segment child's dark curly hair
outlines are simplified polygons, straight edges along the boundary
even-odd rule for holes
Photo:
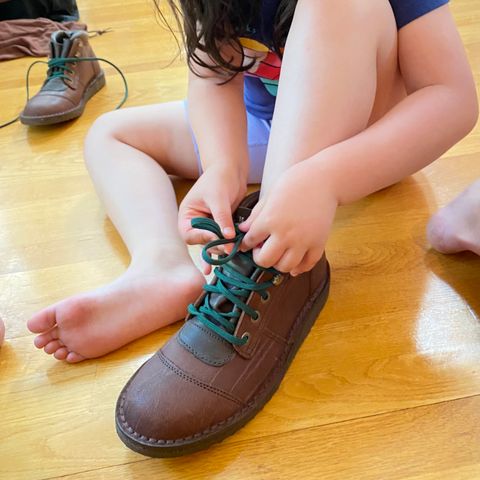
[[[195,73],[195,65],[201,66],[233,78],[236,74],[247,71],[254,65],[254,58],[249,62],[243,51],[238,37],[248,36],[249,27],[257,21],[261,13],[262,0],[167,0],[179,28],[182,33],[190,69]],[[275,18],[271,48],[280,56],[292,22],[297,0],[279,0],[279,6]],[[220,46],[226,44],[230,45],[241,54],[242,62],[238,64],[233,64],[233,59],[222,56]],[[214,63],[213,67],[201,59],[198,55],[198,51],[206,53]],[[161,12],[161,0],[153,0],[162,20],[166,23],[165,15]]]

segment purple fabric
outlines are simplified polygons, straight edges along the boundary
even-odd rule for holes
[[[248,184],[254,184],[261,183],[265,161],[271,126],[271,121],[262,119],[252,115],[247,112],[248,140],[248,144],[250,167],[249,171]],[[198,147],[192,130],[190,128],[192,135],[192,140],[197,156],[199,176],[203,173]],[[188,113],[188,103],[186,100],[184,103],[187,121],[189,124]]]

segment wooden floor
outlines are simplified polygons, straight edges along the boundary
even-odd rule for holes
[[[0,131],[0,314],[7,323],[7,341],[0,351],[0,403],[1,407],[0,478],[7,480],[67,479],[72,480],[126,479],[258,479],[387,480],[480,479],[480,259],[468,254],[447,257],[431,252],[425,240],[425,227],[428,217],[480,174],[480,128],[425,171],[340,212],[327,250],[334,270],[331,298],[276,395],[258,417],[236,435],[208,451],[184,458],[169,460],[148,459],[127,450],[115,435],[113,416],[115,398],[130,375],[178,328],[178,324],[138,341],[102,359],[69,367],[36,350],[24,323],[33,312],[67,296],[103,284],[123,272],[129,256],[96,197],[82,161],[82,138],[95,117],[114,106],[122,96],[121,81],[107,66],[108,87],[91,101],[80,120],[55,128],[29,129],[19,124]],[[91,40],[96,53],[116,63],[126,72],[131,90],[129,106],[179,99],[185,96],[185,65],[175,57],[177,47],[169,34],[156,25],[149,0],[79,0],[81,14],[91,29],[113,27],[113,33]],[[14,116],[24,103],[24,75],[31,58],[0,64],[0,120]],[[480,0],[454,0],[452,6],[480,86]],[[44,74],[41,67],[34,74],[36,86]]]

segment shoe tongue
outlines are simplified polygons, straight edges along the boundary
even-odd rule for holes
[[[179,343],[198,359],[207,364],[218,367],[230,361],[234,354],[233,346],[213,331],[208,331],[199,320],[194,317],[187,321],[178,334],[177,338]],[[248,277],[252,278],[256,277],[255,266],[242,256],[238,255],[227,264],[231,266],[237,271]],[[209,299],[210,306],[219,312],[224,313],[230,312],[234,307],[233,303],[221,294],[209,293]],[[235,294],[235,292],[238,288],[227,284],[226,287]],[[227,270],[221,269],[227,277],[231,276]],[[215,319],[211,319],[212,322],[217,323]]]
[[[62,31],[57,31],[52,33],[51,38],[51,58],[57,58],[62,56],[63,50],[67,43],[65,40],[69,38],[68,32]]]
[[[199,320],[194,317],[187,321],[177,336],[178,342],[198,359],[207,364],[215,366],[219,366],[223,365],[233,358],[234,352],[233,346],[213,331],[208,331]],[[227,264],[237,272],[249,278],[256,279],[260,271],[248,257],[241,255],[237,255]],[[234,213],[234,219],[235,223],[240,223],[247,219],[258,200],[258,192],[247,196]],[[235,305],[223,295],[218,293],[210,293],[208,295],[210,306],[219,312],[224,313],[231,312]],[[225,286],[234,294],[239,288],[229,284],[228,281],[224,281]],[[227,277],[231,277],[230,270],[220,267],[223,274]],[[214,319],[211,320],[216,323]]]
[[[51,59],[71,56],[70,52],[73,44],[73,40],[85,32],[80,31],[55,31],[51,37]],[[64,90],[66,86],[62,78],[56,77],[58,78],[53,78],[47,81],[42,90],[48,90],[55,91]]]
[[[234,214],[234,223],[240,223],[246,220],[249,216],[253,208],[258,201],[258,191],[245,198],[243,202],[239,205]],[[242,255],[236,255],[228,264],[231,266],[238,272],[248,277],[252,276],[256,268],[252,261],[249,261],[248,258]],[[225,297],[223,295],[214,293],[215,294],[210,294],[210,305],[218,311],[224,313],[232,311],[234,305]],[[227,286],[231,292],[239,291],[239,287]],[[228,277],[232,277],[228,270],[222,269],[222,272]]]
[[[86,36],[86,32],[82,30],[73,30],[71,31],[57,31],[52,33],[51,38],[51,54],[52,58],[65,57],[70,56],[69,52],[75,39]]]

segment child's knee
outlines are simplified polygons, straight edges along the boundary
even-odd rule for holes
[[[89,130],[86,139],[86,143],[94,139],[97,141],[101,138],[115,137],[120,131],[120,127],[123,123],[122,119],[119,111],[112,111],[103,114],[97,118],[91,126]]]
[[[371,30],[373,27],[378,32],[380,43],[382,40],[387,40],[392,37],[397,37],[398,33],[394,14],[390,2],[382,0],[378,0],[373,2],[369,2],[368,5],[361,3],[361,9],[364,16],[364,21],[359,23],[364,30]]]
[[[120,125],[118,111],[111,111],[103,114],[94,121],[89,130],[85,138],[84,147],[84,158],[87,169],[90,171],[96,167],[101,159],[105,157],[101,150],[108,150],[110,142],[115,142],[120,130]]]

